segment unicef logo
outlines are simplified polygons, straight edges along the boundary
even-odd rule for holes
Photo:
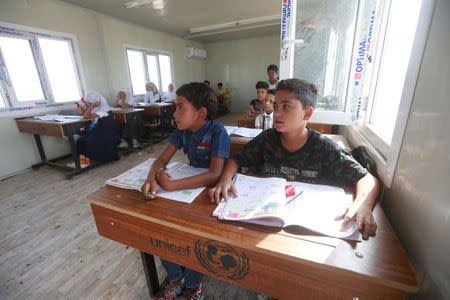
[[[239,253],[228,244],[212,240],[203,243],[198,239],[195,244],[195,253],[198,260],[203,267],[220,278],[221,277],[236,280],[245,278],[250,269],[249,260],[245,253]]]

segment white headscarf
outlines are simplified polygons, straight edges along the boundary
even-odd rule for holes
[[[104,97],[99,93],[95,91],[88,91],[83,99],[87,102],[91,103],[100,102],[100,105],[93,108],[91,112],[93,114],[97,114],[100,118],[108,116],[108,114],[111,109],[109,105],[107,103]],[[94,123],[96,123],[98,119],[97,117],[94,121]]]
[[[126,90],[122,90],[118,92],[124,92],[126,94],[125,103],[129,104],[131,106],[135,107],[136,105],[136,103],[133,95],[130,91]],[[121,98],[118,103],[121,104],[122,100]]]
[[[167,102],[171,102],[175,100],[177,95],[176,94],[176,89],[174,84],[172,83],[170,83],[169,86],[172,85],[173,87],[172,93],[168,88],[168,91],[164,93],[165,94],[161,97]]]
[[[149,86],[153,89],[151,91],[147,91],[144,97],[144,103],[148,103],[150,104],[160,100],[160,96],[158,92],[158,90],[155,84],[151,82],[147,82],[145,86]]]

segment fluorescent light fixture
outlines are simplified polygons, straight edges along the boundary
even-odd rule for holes
[[[280,15],[274,15],[270,16],[264,16],[256,18],[246,19],[242,20],[238,20],[230,22],[212,25],[200,27],[192,28],[190,29],[190,33],[197,33],[214,30],[228,28],[237,26],[253,24],[255,23],[270,22],[276,20],[280,20]]]

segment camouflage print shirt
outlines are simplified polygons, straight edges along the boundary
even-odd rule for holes
[[[298,151],[290,152],[284,148],[281,141],[281,134],[274,129],[269,129],[264,131],[252,140],[240,151],[234,155],[233,159],[239,164],[242,169],[247,168],[251,174],[269,177],[281,177],[293,181],[297,181],[338,186],[354,186],[358,180],[365,176],[368,171],[359,164],[347,151],[343,149],[330,139],[313,130],[309,129],[309,135],[305,144]]]

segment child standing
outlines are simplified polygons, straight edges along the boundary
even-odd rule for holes
[[[264,101],[267,95],[267,92],[269,88],[269,86],[266,82],[262,81],[258,81],[255,86],[257,93],[257,99],[253,99],[250,103],[247,114],[250,116],[254,116],[255,115],[264,113]]]
[[[275,89],[270,89],[267,93],[266,100],[265,98],[264,105],[264,114],[261,114],[256,117],[255,122],[255,128],[264,130],[269,129],[274,127],[273,120],[273,112],[274,108],[273,106],[275,94]]]
[[[117,144],[119,139],[118,130],[118,126],[112,115],[111,109],[102,95],[95,91],[89,91],[82,100],[84,105],[76,109],[76,112],[87,119],[94,118],[91,124],[77,141],[77,148],[79,153],[84,155],[90,159],[96,161],[111,161],[119,159]]]
[[[301,181],[321,184],[347,186],[356,186],[356,198],[340,218],[344,218],[343,227],[346,227],[351,220],[355,220],[356,224],[364,239],[374,235],[377,227],[372,212],[378,191],[378,181],[365,169],[345,150],[339,147],[335,142],[313,130],[306,128],[306,124],[313,112],[317,99],[317,90],[314,85],[300,79],[289,79],[280,81],[277,87],[274,105],[274,116],[275,128],[264,131],[247,144],[244,148],[228,161],[219,182],[209,193],[211,201],[218,203],[222,197],[226,200],[228,191],[237,196],[236,190],[231,179],[240,167],[247,167],[251,173],[264,176],[282,177],[289,180]]]
[[[182,86],[176,91],[177,97],[175,101],[176,109],[174,116],[177,128],[169,138],[169,144],[160,156],[153,164],[146,181],[141,189],[144,195],[149,194],[146,199],[152,199],[158,196],[157,184],[168,191],[193,188],[215,184],[219,178],[229,154],[230,140],[225,128],[219,123],[212,120],[217,110],[217,101],[214,91],[202,83],[190,83]],[[168,274],[169,279],[155,299],[174,299],[183,294],[186,299],[200,299],[202,293],[201,284],[203,274],[168,261],[161,259],[162,263]],[[209,172],[178,180],[170,180],[164,169],[176,151],[182,148],[188,156],[191,166],[205,168],[209,168]]]
[[[279,81],[278,80],[278,69],[277,65],[273,64],[272,64],[268,66],[267,70],[267,74],[269,79],[265,81],[268,83],[269,87],[269,89],[276,89]]]

